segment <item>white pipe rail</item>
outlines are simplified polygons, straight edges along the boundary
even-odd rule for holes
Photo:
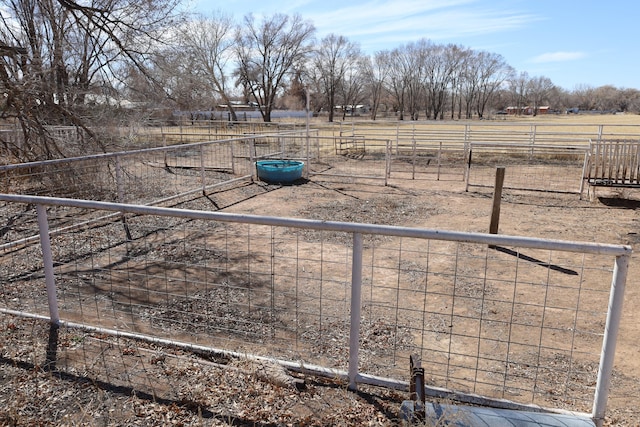
[[[350,324],[349,351],[349,388],[354,390],[357,389],[358,364],[359,358],[359,345],[360,329],[361,307],[362,271],[362,262],[363,240],[361,233],[353,233],[352,275]]]
[[[614,362],[614,357],[618,334],[622,313],[622,308],[624,300],[624,293],[629,262],[629,256],[617,256],[615,264],[613,274],[605,331],[603,339],[603,344],[598,373],[597,383],[594,399],[592,417],[598,427],[602,427],[604,420]]]
[[[110,211],[144,215],[177,216],[194,219],[276,226],[367,234],[381,234],[390,236],[485,244],[499,246],[514,246],[540,249],[616,256],[632,254],[632,246],[586,242],[582,242],[480,233],[466,232],[357,223],[263,216],[255,215],[168,208],[140,205],[123,204],[88,200],[24,195],[0,194],[0,200],[10,202],[51,205]]]
[[[57,295],[53,265],[53,258],[51,248],[48,223],[46,210],[46,206],[42,204],[36,205],[37,211],[37,216],[40,233],[41,247],[42,251],[45,276],[45,280],[48,299],[48,303],[51,323],[57,325],[60,321],[58,308]]]

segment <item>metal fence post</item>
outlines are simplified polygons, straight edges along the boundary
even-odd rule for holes
[[[441,160],[442,148],[443,144],[441,140],[439,143],[439,147],[437,157],[437,178],[438,182],[440,180],[441,164]]]
[[[250,165],[251,171],[252,181],[256,181],[258,179],[257,174],[256,163],[255,165],[256,159],[256,154],[255,139],[249,139],[249,149]]]
[[[362,275],[362,262],[363,240],[361,233],[355,232],[353,236],[352,273],[350,322],[349,363],[348,373],[349,381],[349,389],[353,390],[357,389],[358,366],[359,358],[359,340],[361,312],[361,297]]]
[[[604,126],[603,125],[599,125],[598,128],[598,136],[597,141],[600,142],[602,141],[603,133]]]
[[[464,157],[465,168],[463,174],[463,181],[465,181],[467,185],[465,191],[468,191],[468,183],[469,181],[468,176],[470,164],[471,148],[471,144],[469,140],[469,126],[470,125],[466,124],[464,130],[464,138],[463,146],[464,154],[463,159]]]
[[[391,166],[392,148],[392,144],[391,140],[387,140],[386,142],[385,153],[385,174],[384,185],[387,186],[388,184],[388,179],[390,178],[391,172]]]
[[[310,102],[309,89],[307,85],[304,89],[306,105],[305,110],[305,130],[306,152],[306,164],[304,170],[304,178],[309,179],[310,159]]]
[[[122,173],[122,168],[120,158],[120,156],[115,156],[116,177],[116,181],[117,201],[120,203],[125,203],[126,201],[124,195],[124,185]]]
[[[235,168],[235,159],[234,146],[234,142],[232,141],[230,142],[229,143],[230,148],[231,164],[231,173],[234,174],[236,173]]]
[[[592,418],[598,427],[602,427],[604,420],[608,397],[610,389],[611,377],[613,369],[616,343],[622,314],[625,287],[630,255],[621,255],[616,257],[612,280],[611,290],[604,334],[602,352],[600,361],[592,414]]]
[[[46,287],[47,291],[50,318],[50,322],[55,325],[59,324],[60,319],[59,316],[55,282],[53,264],[53,260],[50,241],[48,223],[46,209],[45,205],[39,204],[37,206],[37,214],[40,236],[41,246],[43,257]]]
[[[206,181],[205,170],[204,149],[204,145],[200,145],[200,169],[202,185],[202,193],[206,195]]]

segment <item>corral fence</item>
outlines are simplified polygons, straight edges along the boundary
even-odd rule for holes
[[[80,153],[87,153],[88,142],[92,139],[88,133],[82,128],[74,126],[43,126],[41,135],[35,132],[31,132],[29,136],[29,142],[27,143],[24,137],[25,136],[21,129],[18,125],[8,124],[0,124],[0,159],[6,160],[15,158],[18,154],[27,152],[32,155],[36,155],[41,147],[47,146],[51,152]]]
[[[255,161],[260,159],[279,158],[306,160],[308,156],[307,137],[296,133],[275,135],[253,135],[236,138],[109,153],[45,161],[0,166],[0,188],[5,192],[123,202],[134,202],[146,204],[167,204],[178,198],[205,194],[223,186],[235,184],[239,181],[249,181],[255,177]]]
[[[583,145],[568,146],[564,145],[474,143],[470,143],[467,155],[467,163],[465,171],[466,189],[475,188],[493,189],[496,167],[505,167],[505,188],[515,190],[543,191],[548,192],[582,194],[583,186],[582,174],[584,162],[590,147]]]
[[[574,145],[585,144],[589,141],[632,139],[640,134],[640,125],[604,124],[591,124],[549,123],[539,122],[533,123],[519,122],[462,121],[392,122],[361,121],[357,122],[342,122],[331,124],[314,123],[314,128],[333,136],[361,136],[367,138],[389,139],[396,145],[411,145],[411,141],[430,141],[432,145],[438,145],[441,141],[444,145],[453,144],[479,142],[552,145]]]
[[[305,125],[300,123],[256,122],[211,121],[184,123],[172,126],[163,125],[149,126],[139,130],[138,135],[149,147],[160,142],[164,146],[175,143],[182,144],[186,143],[235,138],[247,135],[284,134],[291,133],[298,134],[305,131]]]
[[[384,179],[385,185],[388,179],[407,179],[466,180],[467,189],[480,190],[491,187],[496,166],[507,167],[506,189],[582,194],[584,184],[582,170],[590,141],[619,140],[637,138],[640,128],[636,125],[617,125],[585,124],[576,130],[574,125],[534,123],[451,122],[389,123],[358,121],[354,122],[314,123],[311,134],[316,137],[310,145],[317,148],[312,157],[330,168],[319,167],[318,171],[323,174],[346,177]],[[237,122],[228,124],[228,132],[250,133],[268,131],[292,131],[303,129],[301,124],[270,123],[263,129],[264,124]],[[227,123],[207,124],[181,128],[178,133],[172,134],[169,128],[162,130],[165,142],[177,138],[200,138],[203,129],[208,129],[206,137],[212,134],[211,128],[227,128]]]
[[[134,136],[127,137],[127,148],[118,158],[144,155],[144,146],[157,148],[156,156],[171,152],[182,157],[173,170],[177,177],[189,173],[194,176],[199,166],[201,175],[219,172],[248,175],[251,168],[251,152],[255,159],[271,157],[306,160],[305,177],[315,174],[345,178],[378,180],[386,185],[390,179],[464,180],[468,190],[480,191],[491,188],[496,167],[506,167],[505,189],[583,194],[585,157],[589,149],[589,141],[626,140],[637,138],[639,127],[631,125],[581,125],[579,132],[569,125],[477,122],[423,122],[419,123],[341,122],[331,124],[313,123],[313,129],[302,123],[282,123],[195,121],[191,125],[167,126],[148,126],[126,130]],[[117,156],[108,154],[100,168],[107,176],[120,168],[112,163]],[[64,170],[64,183],[59,188],[74,189],[73,169]],[[203,149],[204,162],[192,155],[185,157],[184,152]],[[150,167],[163,165],[164,159],[152,159],[143,163]],[[124,201],[111,189],[111,198],[100,197],[101,200]],[[263,149],[250,147],[251,142]],[[66,158],[59,165],[72,161]],[[71,132],[65,127],[61,132]],[[34,194],[59,194],[43,192]]]
[[[370,138],[387,139],[391,144],[389,176],[412,179],[464,179],[468,189],[480,190],[492,187],[496,167],[506,167],[505,189],[583,194],[583,168],[590,145],[612,140],[637,140],[640,129],[638,125],[612,125],[590,124],[581,125],[579,129],[569,124],[466,122],[441,122],[397,123],[393,126],[382,127],[374,122],[337,123],[330,127],[317,126],[320,132],[330,132],[336,138],[352,137],[365,141]]]
[[[203,354],[266,359],[305,373],[346,379],[352,389],[361,383],[406,389],[410,355],[420,355],[428,386],[426,394],[485,405],[541,411],[548,410],[588,413],[599,426],[604,420],[631,249],[627,246],[559,241],[497,235],[189,210],[82,200],[2,194],[2,216],[9,219],[2,234],[0,311],[6,315],[45,319],[70,329],[70,337],[46,355],[58,357],[55,369],[103,378],[160,396],[172,391],[161,386],[161,379],[147,377],[161,350],[147,358],[129,346],[111,359],[102,344],[110,336],[194,350]],[[26,242],[25,236],[39,235],[39,242]],[[103,218],[88,225],[87,218]]]

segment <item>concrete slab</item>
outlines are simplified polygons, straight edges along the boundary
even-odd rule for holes
[[[523,411],[459,405],[443,405],[427,402],[425,406],[426,420],[434,422],[433,426],[438,425],[439,421],[443,425],[463,427],[587,427],[595,427],[596,425],[590,417],[568,414],[559,414]]]

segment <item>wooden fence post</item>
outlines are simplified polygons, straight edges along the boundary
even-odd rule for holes
[[[496,170],[495,184],[494,189],[493,202],[489,234],[498,234],[499,221],[501,202],[502,192],[504,180],[505,172],[505,167],[498,167]]]

